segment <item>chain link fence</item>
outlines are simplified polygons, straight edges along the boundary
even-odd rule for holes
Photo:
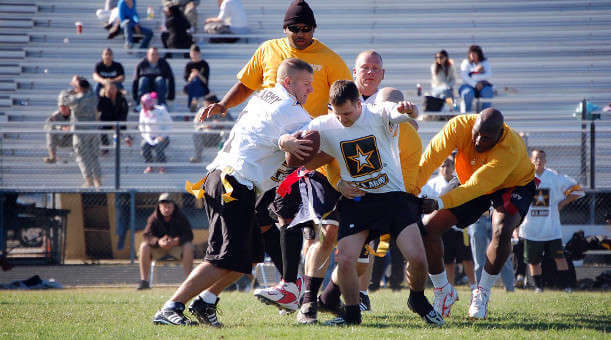
[[[93,136],[99,140],[99,147],[90,149],[90,153],[95,153],[101,169],[101,187],[81,188],[84,179],[75,160],[79,151],[67,142],[67,146],[57,148],[55,162],[45,162],[43,158],[49,156],[46,146],[47,132],[40,123],[23,124],[7,123],[0,124],[0,197],[3,201],[1,214],[2,228],[0,247],[5,247],[11,258],[29,258],[47,263],[54,262],[113,259],[132,260],[136,257],[146,220],[154,210],[160,192],[170,191],[176,193],[178,205],[189,219],[195,232],[196,257],[201,258],[207,237],[207,220],[200,201],[183,192],[185,180],[196,181],[204,175],[205,167],[213,158],[227,136],[231,123],[217,122],[204,126],[195,126],[189,122],[174,122],[170,131],[165,162],[145,162],[141,146],[143,139],[135,122],[117,124],[107,131],[100,129],[109,123],[90,123],[96,128],[76,132]],[[555,127],[541,127],[540,121],[530,121],[508,122],[514,129],[522,133],[529,150],[536,148],[543,149],[547,153],[548,166],[575,179],[586,189],[587,195],[567,206],[561,213],[562,223],[568,225],[601,225],[611,210],[611,123],[597,121],[594,130],[589,123],[571,122]],[[424,147],[443,126],[444,122],[422,122],[419,132]],[[103,134],[107,135],[108,145],[102,144]],[[50,134],[61,134],[72,132],[60,130]],[[131,136],[131,147],[124,139]],[[144,173],[150,165],[155,171]],[[161,166],[166,172],[158,172]]]

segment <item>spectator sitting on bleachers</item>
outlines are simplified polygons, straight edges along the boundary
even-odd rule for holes
[[[162,0],[162,7],[169,7],[173,5],[177,5],[180,9],[186,18],[189,22],[193,33],[197,33],[196,32],[198,25],[198,14],[197,7],[200,3],[200,0]]]
[[[149,217],[143,235],[144,239],[140,246],[139,256],[141,281],[137,289],[139,290],[151,288],[148,280],[151,267],[151,259],[157,260],[165,256],[170,255],[177,259],[182,260],[185,276],[189,275],[192,269],[194,254],[194,248],[192,244],[193,236],[192,228],[189,221],[186,217],[179,209],[169,193],[164,193],[159,196],[157,205],[154,212]]]
[[[125,78],[125,74],[123,66],[120,63],[113,60],[113,51],[109,48],[105,48],[102,52],[102,60],[96,63],[92,78],[96,82],[95,95],[100,96],[100,89],[110,82],[114,83],[121,91],[124,88],[122,83]]]
[[[97,114],[97,96],[93,93],[90,83],[83,77],[74,75],[70,83],[74,90],[62,91],[63,100],[65,104],[69,106],[71,110],[71,126],[73,131],[84,131],[95,129],[93,125],[78,124],[84,122],[95,122]],[[88,187],[95,186],[96,188],[101,186],[101,170],[98,158],[99,146],[99,135],[90,133],[74,133],[73,138],[73,145],[76,156],[76,161],[85,180],[83,187]]]
[[[198,163],[202,161],[202,157],[203,149],[206,147],[214,148],[214,152],[221,147],[232,127],[231,126],[223,125],[223,122],[229,122],[233,120],[230,114],[226,113],[224,116],[220,115],[216,115],[202,122],[200,115],[196,115],[193,121],[196,133],[193,136],[193,141],[195,152],[194,156],[190,157],[189,161],[192,163]],[[215,94],[210,94],[205,97],[204,96],[203,107],[206,107],[211,104],[220,102]],[[208,131],[213,133],[200,133],[204,131]]]
[[[169,144],[170,140],[168,135],[171,128],[171,124],[172,120],[164,105],[155,105],[155,93],[142,95],[141,103],[142,107],[139,119],[139,128],[142,138],[141,151],[146,163],[157,162],[162,163],[166,162],[165,150]],[[148,166],[143,173],[150,173],[154,171],[154,167]],[[165,167],[159,167],[159,173],[166,173]]]
[[[98,120],[105,122],[114,122],[118,121],[122,122],[126,122],[129,109],[127,101],[121,92],[117,88],[116,83],[108,82],[106,84],[101,92],[97,108],[100,115]],[[103,145],[109,145],[108,134],[101,134],[101,140]],[[131,136],[127,135],[124,140],[128,146],[132,146],[132,140]],[[106,125],[101,128],[105,130],[112,130],[116,127],[112,125]],[[121,126],[121,130],[126,130],[126,125]]]
[[[55,163],[57,159],[56,156],[56,151],[57,147],[68,147],[72,146],[72,141],[73,137],[71,132],[70,134],[70,125],[66,124],[70,122],[71,109],[64,103],[64,98],[61,94],[58,98],[58,111],[54,112],[46,121],[44,128],[47,132],[46,137],[46,145],[50,156],[44,158],[44,162],[50,164]],[[66,131],[66,133],[53,133],[50,131]],[[65,123],[63,124],[57,124],[59,123]]]
[[[171,67],[165,59],[160,57],[157,48],[152,47],[148,49],[146,57],[137,64],[132,85],[132,91],[133,99],[138,103],[143,94],[152,92],[156,92],[159,105],[166,105],[166,93],[168,100],[173,100],[175,96],[175,82],[173,73]]]
[[[188,31],[191,27],[190,23],[180,9],[178,5],[171,5],[173,6],[163,8],[166,16],[166,21],[165,26],[168,31],[161,33],[161,39],[165,48],[178,49],[187,49],[192,45],[193,39],[191,35]],[[166,54],[166,58],[171,57],[170,53]]]
[[[472,102],[474,98],[493,98],[493,90],[492,85],[489,81],[492,75],[491,67],[489,61],[485,57],[480,46],[476,45],[471,45],[468,54],[467,59],[464,59],[461,65],[461,76],[463,83],[459,89],[459,94],[462,99],[460,109],[460,113],[466,113],[471,111]],[[482,103],[480,110],[490,107],[490,103]]]
[[[448,98],[453,98],[453,89],[456,80],[454,64],[452,60],[450,59],[446,50],[441,50],[435,54],[435,62],[430,66],[431,74],[431,80],[432,96],[443,99]]]
[[[121,27],[123,30],[125,38],[125,47],[129,49],[133,47],[134,42],[133,37],[134,32],[142,34],[144,37],[140,44],[140,48],[147,48],[153,36],[153,32],[149,29],[140,25],[139,18],[136,7],[136,0],[120,0],[118,4],[118,13]]]
[[[185,65],[184,78],[187,83],[184,88],[184,92],[188,95],[187,105],[192,113],[197,109],[199,99],[205,96],[210,92],[208,87],[209,71],[210,71],[208,63],[201,58],[200,48],[196,45],[192,45],[189,54],[191,60]]]
[[[249,32],[246,13],[240,0],[218,0],[219,9],[219,13],[217,17],[210,17],[205,20],[204,30],[210,34],[245,34]],[[238,40],[237,38],[224,39],[212,38],[210,42],[234,42]]]

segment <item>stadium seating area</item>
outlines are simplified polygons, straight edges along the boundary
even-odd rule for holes
[[[481,44],[492,65],[497,96],[491,101],[501,109],[512,126],[528,135],[528,145],[546,148],[550,166],[575,177],[587,185],[589,175],[589,128],[582,134],[581,125],[572,115],[579,102],[585,97],[600,106],[611,103],[611,44],[611,3],[603,0],[579,1],[557,1],[553,0],[497,2],[470,0],[427,2],[408,0],[373,1],[369,0],[337,1],[311,0],[318,24],[315,36],[340,54],[349,66],[359,51],[372,48],[383,54],[386,73],[383,85],[397,87],[416,102],[416,83],[422,84],[425,94],[430,88],[429,66],[436,51],[444,48],[459,65],[471,44]],[[58,91],[66,88],[73,74],[90,77],[103,47],[110,46],[126,71],[126,88],[130,88],[133,72],[144,50],[124,50],[122,36],[109,40],[94,12],[103,6],[103,0],[4,0],[0,7],[0,188],[71,189],[80,187],[82,178],[69,150],[60,149],[59,158],[69,162],[49,165],[42,162],[46,152],[42,127],[46,118],[55,110]],[[181,90],[184,85],[182,75],[186,59],[175,57],[169,60],[176,78],[177,99],[169,106],[175,123],[168,153],[168,174],[141,174],[145,166],[139,148],[139,136],[131,148],[121,145],[121,188],[175,190],[183,187],[185,179],[198,179],[205,164],[192,164],[188,161],[193,151],[191,114],[186,108],[186,97]],[[283,36],[280,24],[289,1],[267,0],[243,0],[252,32],[245,41],[232,44],[209,44],[204,34],[198,34],[202,55],[211,66],[210,89],[221,97],[234,84],[236,74],[262,41]],[[597,123],[596,184],[597,188],[611,188],[611,126],[608,119]],[[153,46],[161,46],[159,28],[161,24],[160,0],[138,0],[138,11],[143,18],[149,5],[155,9],[155,19],[143,21],[144,25],[154,30]],[[104,189],[112,189],[115,183],[115,155],[111,152],[101,157]],[[199,9],[200,23],[207,17],[217,15],[216,1],[202,1]],[[443,122],[421,122],[423,144],[442,126]],[[73,24],[77,20],[83,22],[83,33],[78,35]],[[130,112],[129,121],[137,122],[137,113]],[[215,149],[209,149],[205,161],[213,157]]]

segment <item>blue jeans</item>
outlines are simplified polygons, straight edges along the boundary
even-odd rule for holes
[[[475,96],[475,89],[469,85],[463,84],[459,89],[459,94],[462,99],[462,102],[460,108],[460,113],[466,113],[471,111],[472,103]],[[479,97],[482,98],[493,98],[493,90],[491,86],[484,86],[480,92]],[[491,106],[491,102],[482,102],[480,110],[482,110]]]
[[[140,99],[142,95],[152,92],[156,92],[157,96],[158,104],[162,105],[166,103],[166,99],[167,87],[165,79],[161,76],[158,76],[153,80],[147,77],[140,77],[138,84],[138,103],[140,103]]]
[[[191,82],[186,85],[186,89],[188,97],[187,107],[189,107],[191,102],[193,98],[199,98],[203,97],[209,93],[208,89],[200,79],[196,77]]]
[[[486,250],[492,238],[492,226],[491,217],[481,216],[478,221],[468,227],[468,231],[470,236],[471,246],[474,263],[474,270],[476,278],[476,282],[480,281],[481,276],[486,260]],[[501,270],[500,275],[503,281],[505,288],[510,291],[514,291],[514,278],[512,260],[510,256]]]
[[[156,144],[157,145],[152,145],[143,140],[141,146],[141,152],[144,158],[146,163],[154,162],[165,163],[166,161],[165,149],[167,148],[170,142],[169,137],[166,137],[163,141]]]
[[[133,45],[133,41],[134,27],[137,25],[133,21],[125,19],[120,25],[123,30],[125,39],[125,44],[130,47]],[[141,42],[140,48],[148,48],[150,42],[153,36],[153,32],[149,29],[140,25],[140,30],[144,37]]]

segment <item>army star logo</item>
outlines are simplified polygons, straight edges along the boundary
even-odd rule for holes
[[[357,154],[353,156],[346,156],[350,159],[356,162],[357,164],[357,172],[360,172],[364,167],[368,167],[372,169],[374,169],[374,167],[372,163],[371,163],[369,159],[373,153],[373,150],[368,152],[363,152],[359,145],[356,145],[356,150]]]

